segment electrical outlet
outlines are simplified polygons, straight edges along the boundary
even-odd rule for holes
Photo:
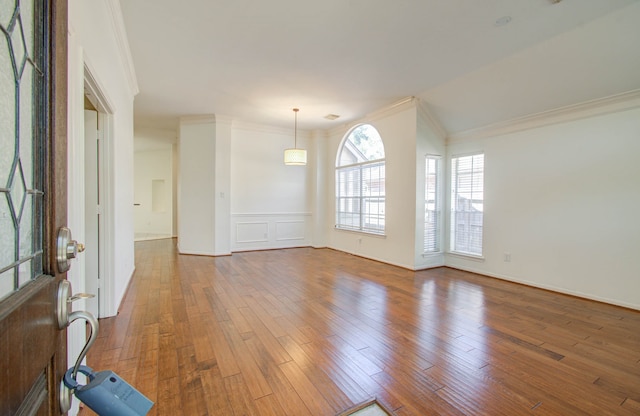
[[[511,254],[509,253],[504,253],[503,258],[504,262],[511,262]]]

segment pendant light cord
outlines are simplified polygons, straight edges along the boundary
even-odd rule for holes
[[[293,110],[295,115],[294,124],[294,148],[298,149],[297,148],[297,113],[299,110],[298,108],[294,108]]]

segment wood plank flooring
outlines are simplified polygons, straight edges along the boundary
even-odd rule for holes
[[[241,253],[219,258],[177,255],[174,239],[136,242],[136,271],[117,318],[102,319],[99,337],[89,355],[88,364],[97,370],[112,369],[155,402],[151,415],[334,415],[373,398],[398,415],[640,415],[640,312],[566,296],[447,268],[414,272],[327,249],[305,248]],[[93,414],[85,408],[82,415]]]

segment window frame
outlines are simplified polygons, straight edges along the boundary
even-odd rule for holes
[[[442,189],[443,167],[443,160],[442,156],[433,154],[425,154],[425,194],[424,198],[423,249],[423,253],[428,255],[442,253],[442,228],[443,224],[442,205],[443,196]],[[435,179],[433,182],[435,189],[430,192],[429,169],[429,161],[435,162]],[[434,194],[434,210],[428,210],[429,201],[428,194],[430,193]],[[428,238],[428,228],[429,224],[433,224],[433,239]],[[431,220],[428,217],[436,217]],[[433,244],[428,243],[433,240]],[[429,215],[430,211],[433,214]]]
[[[386,226],[386,157],[376,159],[341,165],[342,154],[354,131],[363,126],[367,125],[373,128],[379,134],[378,130],[372,125],[368,123],[363,123],[355,126],[347,132],[341,142],[336,155],[335,178],[335,229],[343,231],[348,231],[379,236],[385,236]],[[364,178],[368,175],[363,175],[364,169],[381,169],[382,175],[377,177],[381,180],[382,195],[367,195],[363,184]],[[356,176],[358,180],[357,191],[357,195],[342,195],[343,186],[349,182],[341,182],[341,172],[357,171]],[[371,218],[371,213],[361,207],[373,204],[378,204],[382,203],[382,215],[379,211],[374,216],[378,223],[382,222],[382,228],[371,227],[366,225],[365,221],[367,217]],[[341,210],[341,202],[351,199],[357,202],[354,206],[358,207],[354,210],[350,211],[346,210]],[[346,221],[341,221],[347,213],[357,217],[358,221],[357,225],[347,223]],[[384,143],[380,135],[383,154],[384,154]],[[369,204],[364,203],[365,200],[369,200]]]
[[[484,199],[485,155],[484,150],[470,153],[452,155],[449,160],[450,174],[450,196],[449,231],[450,235],[449,242],[449,253],[464,256],[483,259],[484,251]],[[476,225],[469,221],[463,222],[466,229],[462,231],[458,229],[457,223],[458,213],[466,214],[469,219],[474,211],[468,210],[458,210],[456,202],[459,194],[459,180],[460,172],[458,160],[464,158],[473,158],[477,156],[482,156],[481,186],[478,191],[473,175],[477,175],[481,172],[474,168],[472,159],[470,170],[465,176],[471,175],[471,198],[468,199],[470,208],[473,208],[474,195],[481,194],[482,211],[475,210]],[[458,243],[456,236],[460,234],[466,237],[466,247],[474,246],[479,248],[479,251],[466,250],[459,248],[463,245]],[[478,227],[477,220],[478,216],[480,218],[479,233],[477,231]],[[481,215],[476,215],[478,211]]]

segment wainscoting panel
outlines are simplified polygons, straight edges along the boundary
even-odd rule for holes
[[[305,222],[301,220],[294,221],[276,221],[276,241],[297,240],[304,240],[305,234]]]
[[[239,251],[260,250],[307,246],[311,245],[311,213],[236,213],[231,215],[232,224],[231,251]]]
[[[247,243],[268,242],[268,235],[269,227],[268,222],[236,222],[236,241],[239,243]]]

